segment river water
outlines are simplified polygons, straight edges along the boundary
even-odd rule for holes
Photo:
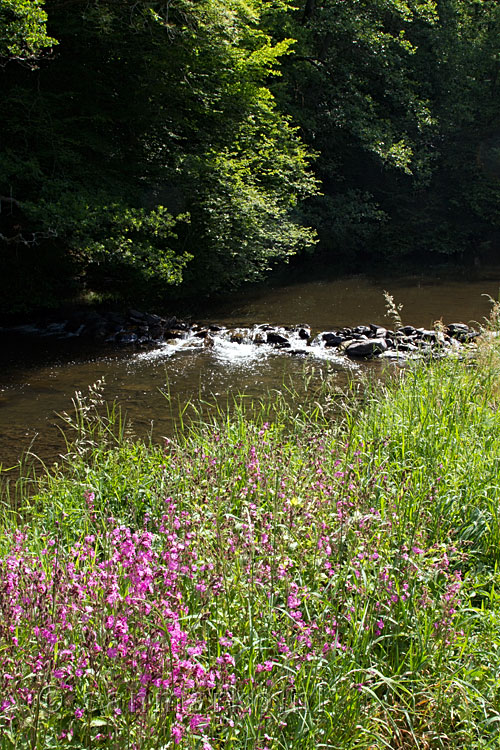
[[[366,365],[352,363],[334,354],[303,358],[262,347],[221,341],[213,348],[165,345],[147,352],[93,348],[76,338],[63,340],[46,337],[34,337],[18,332],[2,331],[0,335],[1,362],[0,381],[0,462],[4,468],[13,464],[28,447],[46,461],[54,460],[63,447],[58,413],[72,410],[71,400],[76,390],[85,391],[90,384],[104,378],[106,399],[120,403],[132,425],[134,433],[140,436],[152,435],[155,440],[171,433],[177,413],[190,401],[218,399],[222,404],[236,392],[258,397],[302,375],[304,368],[314,368],[316,377],[327,371],[341,386],[349,374],[367,366],[375,369],[389,365],[377,362]],[[360,276],[330,280],[305,281],[286,285],[257,287],[243,295],[227,298],[198,319],[204,323],[215,323],[233,327],[268,323],[285,326],[309,324],[314,332],[361,324],[375,323],[388,326],[383,290],[388,288],[397,302],[403,304],[402,317],[405,324],[429,327],[439,318],[445,322],[482,322],[492,306],[484,295],[499,298],[500,274],[498,269],[479,279],[434,278],[431,282],[419,276],[375,280]],[[170,406],[164,395],[169,390]]]

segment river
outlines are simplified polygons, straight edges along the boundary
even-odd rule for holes
[[[71,400],[76,390],[85,391],[90,384],[104,377],[106,399],[121,404],[137,436],[152,435],[154,439],[170,434],[177,411],[189,401],[218,399],[223,402],[236,391],[257,397],[301,375],[305,367],[314,367],[318,375],[327,369],[339,383],[345,382],[347,374],[364,366],[333,355],[328,359],[295,357],[260,347],[223,342],[212,348],[163,346],[150,351],[121,350],[91,347],[80,340],[30,336],[20,331],[0,331],[0,462],[4,468],[15,463],[23,451],[29,448],[46,461],[54,460],[63,447],[58,413],[71,410]],[[198,319],[205,323],[223,324],[232,327],[268,323],[286,326],[309,324],[314,332],[367,323],[388,325],[383,290],[387,288],[402,307],[402,320],[410,325],[431,327],[438,318],[445,322],[482,322],[491,309],[485,294],[497,298],[500,284],[500,270],[492,272],[481,279],[451,280],[447,277],[429,280],[417,275],[380,281],[361,276],[257,287],[243,295],[228,297]],[[168,404],[164,394],[170,392],[172,407]],[[376,362],[368,366],[382,368],[382,363]]]

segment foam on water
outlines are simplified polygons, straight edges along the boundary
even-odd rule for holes
[[[176,339],[169,342],[161,342],[153,349],[137,353],[133,355],[133,360],[146,361],[153,361],[161,359],[168,359],[181,350],[198,350],[203,348],[203,340],[197,338],[192,335],[184,339]]]
[[[301,338],[298,331],[292,331],[281,328],[273,328],[273,332],[283,335],[290,342],[290,347],[282,348],[264,342],[265,331],[259,325],[252,328],[241,328],[219,331],[202,339],[191,333],[184,338],[161,343],[153,349],[134,354],[132,361],[152,362],[170,359],[175,355],[204,352],[207,357],[213,357],[218,363],[236,367],[245,366],[255,362],[277,357],[303,356],[312,359],[331,362],[354,370],[359,366],[334,349],[325,346],[323,342],[317,339],[311,344],[308,340]]]

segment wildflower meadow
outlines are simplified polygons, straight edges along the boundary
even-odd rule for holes
[[[43,475],[5,483],[0,530],[0,747],[36,750],[55,748],[261,750],[330,748],[336,750],[500,748],[500,465],[499,358],[493,338],[473,360],[442,360],[408,366],[379,386],[364,385],[355,396],[334,399],[327,384],[304,399],[283,398],[279,393],[248,410],[242,398],[230,412],[194,421],[159,447],[122,436],[114,413],[104,413],[97,400],[81,398],[68,455]]]

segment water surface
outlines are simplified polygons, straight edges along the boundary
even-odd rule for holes
[[[11,465],[32,444],[34,451],[46,460],[53,460],[63,448],[57,413],[71,410],[71,398],[76,390],[85,391],[89,385],[104,377],[106,399],[117,401],[123,406],[136,434],[143,436],[151,434],[155,440],[171,433],[173,419],[188,401],[219,399],[222,403],[237,391],[257,397],[293,378],[300,378],[305,368],[314,368],[316,375],[329,371],[340,384],[360,366],[330,353],[327,359],[323,356],[304,359],[267,348],[220,341],[211,349],[203,348],[198,340],[196,347],[166,345],[147,352],[90,347],[79,339],[34,338],[19,332],[3,332],[0,336],[2,367],[0,374],[0,464]],[[417,276],[386,280],[371,280],[362,276],[262,287],[228,298],[197,318],[202,322],[247,327],[262,323],[290,326],[309,323],[314,332],[367,323],[391,325],[387,318],[383,290],[388,288],[397,302],[403,305],[402,316],[404,323],[431,328],[438,318],[445,322],[481,322],[491,309],[485,294],[498,298],[500,272],[492,272],[489,278],[466,280],[435,278],[431,281]],[[170,407],[164,394],[168,389],[171,399]],[[382,368],[382,363],[371,363],[370,368]]]

